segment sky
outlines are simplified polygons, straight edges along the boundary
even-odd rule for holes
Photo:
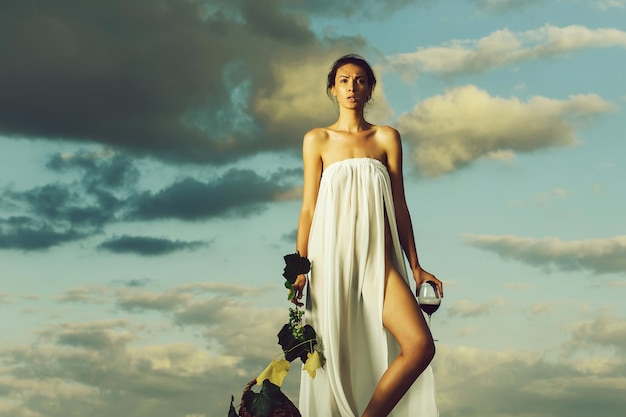
[[[398,128],[403,140],[405,188],[421,265],[445,282],[445,299],[431,321],[438,351],[433,363],[442,417],[614,417],[626,408],[626,196],[623,180],[626,175],[626,0],[404,0],[374,1],[134,0],[84,1],[0,0],[0,397],[0,417],[226,417],[232,394],[238,400],[245,385],[281,353],[275,333],[289,320],[281,257],[294,251],[302,185],[301,138],[310,128],[332,124],[338,112],[325,93],[325,77],[333,60],[346,53],[359,53],[373,65],[379,81],[367,119]],[[296,403],[300,371],[295,361],[282,390]]]

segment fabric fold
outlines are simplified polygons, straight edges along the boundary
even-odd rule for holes
[[[307,290],[305,322],[315,328],[320,339],[326,360],[326,367],[318,371],[314,380],[304,371],[301,380],[299,408],[303,417],[358,417],[365,409],[380,378],[400,350],[395,340],[383,327],[382,314],[384,296],[385,228],[388,221],[391,233],[395,266],[408,283],[408,278],[397,230],[390,177],[386,167],[382,162],[371,158],[351,158],[331,164],[323,172],[309,238],[308,256],[311,261],[311,271]],[[394,417],[437,417],[438,412],[435,400],[435,388],[432,370],[429,365],[390,415]]]

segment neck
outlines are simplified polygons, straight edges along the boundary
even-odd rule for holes
[[[364,118],[363,112],[363,108],[349,109],[344,108],[340,108],[340,112],[339,117],[335,125],[338,130],[350,132],[356,132],[367,129],[370,125]]]

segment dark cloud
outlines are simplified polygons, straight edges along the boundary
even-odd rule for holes
[[[433,1],[429,0],[388,0],[384,2],[373,1],[345,0],[320,0],[316,1],[298,0],[288,5],[291,7],[321,15],[332,15],[340,17],[349,17],[351,16],[358,17],[379,18],[388,16],[397,11],[411,4],[420,3],[429,3]]]
[[[30,250],[41,250],[84,238],[100,232],[106,224],[116,221],[115,217],[126,197],[122,190],[132,190],[139,176],[138,171],[128,156],[122,155],[100,155],[82,151],[74,155],[53,154],[46,166],[54,172],[79,172],[80,178],[79,182],[61,183],[53,183],[25,190],[6,189],[2,195],[2,202],[5,209],[15,212],[21,212],[20,216],[10,216],[0,220],[0,248]]]
[[[36,217],[45,221],[59,223],[69,226],[98,228],[112,220],[114,212],[112,211],[118,203],[116,198],[108,194],[92,193],[88,196],[82,193],[71,185],[49,184],[25,191],[17,192],[8,192],[7,197],[26,206]],[[87,197],[94,197],[93,202],[87,201],[93,199]]]
[[[298,145],[285,123],[266,120],[266,114],[258,112],[257,103],[282,82],[275,70],[281,67],[293,67],[314,57],[325,64],[321,73],[340,51],[365,49],[363,39],[317,39],[301,9],[284,10],[280,0],[203,3],[199,0],[164,0],[156,3],[150,0],[112,0],[104,2],[28,0],[3,2],[0,18],[0,92],[0,133],[8,136],[93,141],[171,160],[222,164],[247,155],[275,149],[296,149]],[[267,103],[284,103],[286,99],[272,96]],[[301,126],[300,137],[309,127],[308,122]],[[310,100],[300,95],[289,100]]]
[[[295,243],[297,238],[297,228],[288,233],[283,234],[281,238],[283,238],[281,239],[290,243]]]
[[[100,249],[115,253],[131,253],[144,256],[156,256],[168,254],[178,251],[185,250],[193,250],[207,245],[207,242],[193,241],[195,242],[174,241],[169,239],[137,236],[128,236],[126,235],[105,241],[99,245]]]
[[[85,233],[75,230],[70,227],[62,227],[58,228],[44,222],[37,221],[29,217],[23,216],[5,218],[0,220],[0,249],[13,249],[29,251],[43,250],[66,243],[78,240],[87,237]]]
[[[51,157],[46,166],[53,171],[78,174],[78,180],[66,183],[54,183],[25,190],[6,189],[2,195],[2,205],[7,213],[18,212],[22,214],[0,218],[0,249],[41,250],[102,233],[107,225],[120,221],[163,219],[177,219],[185,221],[196,221],[219,217],[246,217],[263,211],[269,203],[299,197],[299,186],[294,183],[301,180],[302,169],[280,169],[264,177],[250,170],[233,169],[220,176],[208,181],[201,181],[191,177],[186,177],[156,192],[142,191],[138,189],[140,174],[137,164],[127,154],[111,153],[95,153],[82,151],[72,155],[58,154]],[[145,256],[160,255],[182,250],[191,250],[206,246],[207,242],[184,242],[161,237],[122,236],[107,240],[100,245],[101,249],[117,253],[132,253]]]
[[[259,212],[265,209],[267,203],[280,200],[283,195],[288,194],[294,187],[282,182],[293,177],[294,171],[283,171],[266,178],[262,177],[250,170],[231,169],[223,175],[210,181],[204,182],[191,178],[185,178],[156,193],[145,192],[134,197],[128,202],[130,209],[129,218],[143,220],[165,218],[173,218],[190,221],[205,219],[213,217],[228,217],[232,216],[245,217]]]
[[[155,280],[148,278],[141,278],[139,279],[132,279],[119,281],[115,281],[113,282],[118,282],[122,285],[126,287],[135,288],[140,288],[148,286],[148,285]]]
[[[74,154],[70,155],[56,154],[51,157],[47,164],[47,168],[57,171],[81,170],[83,173],[82,181],[91,189],[103,188],[110,189],[114,189],[132,186],[136,183],[139,178],[139,171],[134,164],[132,158],[128,155],[123,153],[107,154],[102,154],[81,150]]]
[[[475,4],[476,8],[482,11],[493,14],[503,14],[524,9],[534,4],[542,2],[542,0],[469,0],[471,4]]]

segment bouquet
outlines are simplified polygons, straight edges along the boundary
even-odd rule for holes
[[[269,417],[274,410],[287,404],[296,409],[280,389],[284,380],[290,369],[290,363],[298,357],[304,363],[303,370],[307,371],[311,377],[315,378],[317,369],[324,366],[324,358],[317,335],[312,326],[303,324],[304,311],[297,306],[289,308],[289,321],[281,329],[278,334],[278,342],[283,352],[280,359],[273,359],[269,365],[247,386],[242,398],[239,416],[244,416],[243,410],[255,417]],[[296,295],[292,286],[298,275],[309,273],[311,265],[310,261],[297,253],[284,255],[285,267],[283,274],[286,280],[284,286],[290,290],[288,298],[290,300]],[[239,417],[233,405],[234,399],[232,396],[228,417]],[[258,392],[253,391],[251,387],[256,384],[262,387]]]

